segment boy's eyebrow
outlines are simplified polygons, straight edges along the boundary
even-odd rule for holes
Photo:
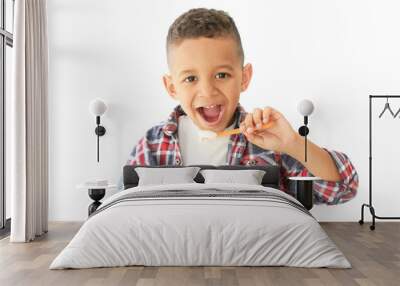
[[[222,64],[224,65],[220,65],[215,68],[216,69],[225,68],[231,70],[229,71],[233,71],[234,70],[232,66],[228,64]],[[192,73],[196,71],[193,69],[187,69],[182,71],[179,73],[179,77],[180,76],[187,73]]]
[[[188,70],[184,70],[179,73],[179,77],[180,76],[187,73],[192,73],[196,70],[192,69],[186,69]]]
[[[220,65],[216,67],[216,69],[223,68],[229,69],[229,70],[233,71],[234,70],[232,66],[227,64],[223,64],[225,65]]]

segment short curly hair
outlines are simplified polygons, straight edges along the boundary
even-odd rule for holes
[[[170,47],[174,44],[180,44],[185,39],[193,39],[201,37],[213,38],[222,37],[232,37],[236,42],[242,66],[244,62],[244,55],[240,35],[233,19],[225,11],[205,8],[195,8],[188,11],[179,16],[172,24],[169,28],[166,42],[167,58],[168,58]]]

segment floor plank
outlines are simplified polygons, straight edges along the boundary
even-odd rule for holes
[[[52,271],[48,269],[51,262],[68,243],[81,226],[82,222],[51,222],[47,234],[30,243],[9,243],[9,238],[0,240],[0,285],[4,286],[31,285],[65,285],[69,286],[78,285],[105,285],[172,286],[189,285],[208,286],[212,285],[244,286],[253,285],[257,286],[272,285],[340,285],[383,286],[400,285],[400,222],[379,222],[375,231],[370,231],[367,225],[360,226],[356,223],[343,222],[331,223],[320,223],[323,228],[343,252],[352,264],[353,269],[316,269],[281,267],[145,267],[141,266],[131,267],[102,268],[78,270],[62,270]]]

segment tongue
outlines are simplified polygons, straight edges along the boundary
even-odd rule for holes
[[[211,121],[217,120],[220,112],[220,105],[217,105],[217,106],[210,108],[203,108],[203,113],[206,120]]]

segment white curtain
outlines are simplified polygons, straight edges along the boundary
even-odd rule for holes
[[[14,58],[13,83],[10,103],[11,107],[9,119],[11,141],[9,158],[11,198],[11,229],[10,242],[28,242],[48,231],[48,114],[47,110],[48,84],[48,61],[46,0],[15,0],[14,41],[13,54]]]

